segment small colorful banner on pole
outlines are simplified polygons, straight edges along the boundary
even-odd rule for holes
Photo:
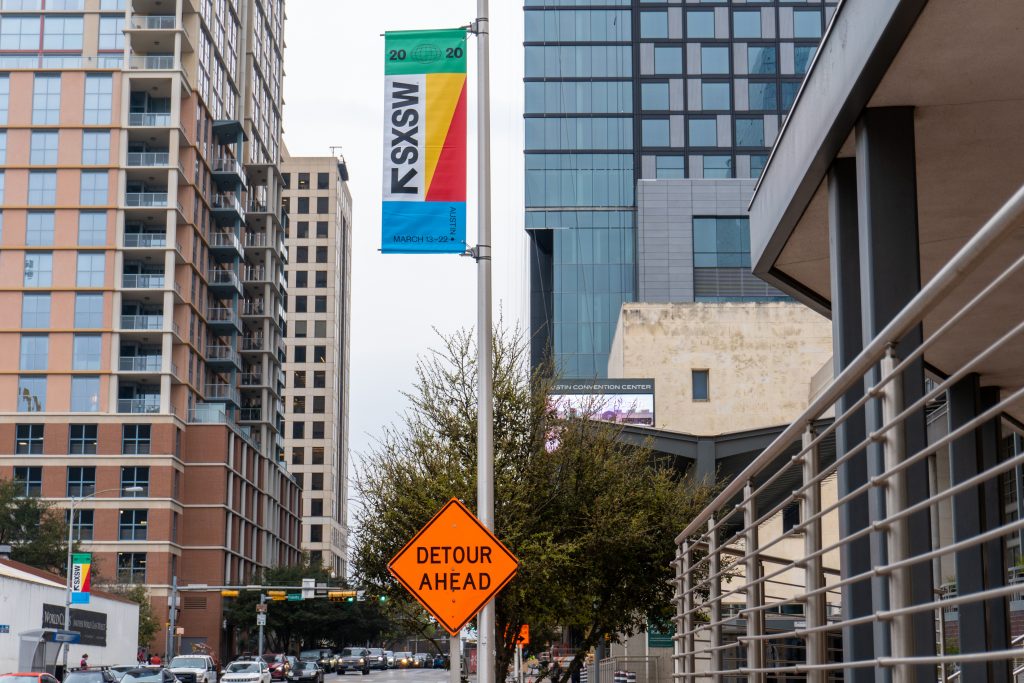
[[[383,253],[463,253],[466,249],[466,132],[467,128],[466,29],[386,32],[385,37],[385,77],[382,248]]]
[[[90,598],[91,576],[91,554],[87,553],[76,553],[72,555],[71,578],[71,600],[72,604],[89,604]]]

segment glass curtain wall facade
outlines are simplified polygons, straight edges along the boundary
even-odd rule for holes
[[[551,353],[560,373],[568,377],[602,377],[621,304],[634,299],[636,287],[635,187],[638,180],[668,178],[758,178],[836,5],[830,0],[773,1],[735,0],[525,0],[525,224],[530,239],[532,356],[535,364]]]

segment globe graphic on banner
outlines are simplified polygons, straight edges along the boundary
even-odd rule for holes
[[[441,51],[437,46],[430,44],[419,44],[412,51],[411,56],[417,63],[426,64],[432,63],[440,59],[442,55]]]

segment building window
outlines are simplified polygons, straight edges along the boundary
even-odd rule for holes
[[[294,299],[294,312],[299,313],[304,313],[308,312],[307,296],[295,296]]]
[[[327,288],[327,271],[315,271],[315,288]]]
[[[737,118],[735,121],[735,143],[737,147],[765,147],[764,119],[760,117],[756,118]]]
[[[282,189],[290,189],[291,183],[291,173],[282,173]]]
[[[301,421],[296,421],[292,423],[292,439],[301,439],[305,438],[305,423]]]
[[[748,108],[752,111],[777,111],[778,105],[777,84],[773,81],[758,82],[751,80],[748,84]]]
[[[118,583],[131,584],[144,584],[146,581],[146,566],[147,562],[145,553],[117,553],[117,579]]]
[[[75,540],[82,541],[89,541],[94,539],[94,510],[75,510],[73,523],[70,522],[70,510],[65,510],[65,521],[72,526],[72,536]]]
[[[128,510],[121,510],[119,516],[119,540],[147,540],[148,511],[139,509],[130,509]]]
[[[98,48],[101,50],[119,50],[124,48],[124,41],[123,26],[124,20],[123,16],[101,16],[99,27],[99,39]]]
[[[752,11],[733,11],[733,34],[734,38],[758,38],[762,37],[761,14],[760,10]]]
[[[103,294],[76,294],[75,305],[74,324],[75,328],[82,329],[94,329],[103,327]]]
[[[760,177],[767,162],[768,155],[760,154],[755,155],[750,155],[750,177],[756,179]]]
[[[110,133],[107,131],[95,132],[97,131],[85,131],[83,134],[83,142],[82,163],[85,165],[104,165],[109,163],[110,147]]]
[[[102,246],[106,244],[106,236],[107,212],[84,211],[79,214],[78,233],[78,244],[81,246]]]
[[[4,17],[0,29],[0,50],[38,51],[39,47],[40,25],[40,16],[25,16],[9,15]],[[39,9],[37,2],[35,9]],[[9,9],[6,5],[3,9]]]
[[[292,448],[291,463],[293,465],[300,465],[304,464],[304,453],[305,449],[301,446],[295,446]]]
[[[733,178],[733,161],[731,156],[725,155],[704,155],[703,160],[703,178]]]
[[[791,503],[784,508],[782,514],[782,530],[784,534],[796,528],[800,523],[800,503]]]
[[[795,38],[799,38],[819,39],[822,35],[822,16],[820,11],[816,10],[808,10],[794,9],[793,14],[794,29],[793,34]]]
[[[70,408],[72,412],[83,412],[90,413],[99,411],[99,396],[100,384],[99,377],[88,377],[78,376],[71,378],[71,406]]]
[[[9,76],[5,75],[0,76],[0,124],[7,124],[8,120],[9,99],[10,87]]]
[[[668,147],[670,144],[670,128],[668,119],[643,119],[642,124],[642,143],[644,147]]]
[[[319,313],[327,313],[327,296],[318,295],[314,297],[314,312]]]
[[[100,335],[85,335],[77,334],[73,336],[73,363],[72,368],[75,370],[99,370],[101,366],[101,361],[102,347]]]
[[[83,45],[83,17],[76,17],[47,16],[44,23],[43,50],[81,50]]]
[[[292,397],[292,414],[300,414],[305,413],[305,396],[301,395],[297,395]]]
[[[688,38],[715,38],[715,19],[713,10],[691,10],[686,12],[686,34]]]
[[[747,51],[748,74],[777,74],[777,52],[775,46],[748,46]]]
[[[297,200],[297,204],[296,213],[301,214],[309,214],[309,197],[298,197]]]
[[[301,246],[296,248],[296,263],[308,263],[308,247]]]
[[[688,122],[689,145],[692,147],[712,147],[717,146],[718,142],[717,137],[717,120],[713,118],[690,118]]]
[[[781,111],[788,112],[791,108],[793,104],[801,86],[801,81],[783,81],[781,85]]]
[[[329,197],[324,196],[320,196],[316,198],[316,212],[319,214],[325,214],[329,213]]]
[[[121,481],[122,497],[133,497],[131,498],[145,497],[149,495],[149,466],[123,466],[121,469]],[[139,487],[143,491],[133,492],[127,492],[123,489],[133,488]]]
[[[326,331],[326,320],[315,320],[314,323],[314,337],[319,338],[324,338],[327,336]]]
[[[322,542],[323,536],[323,525],[315,524],[310,526],[310,542]]]
[[[37,455],[43,453],[44,433],[44,425],[40,424],[18,424],[16,427],[16,438],[15,453],[21,455],[33,454]]]
[[[325,436],[325,423],[321,421],[312,422],[312,433],[311,438],[316,439],[323,439]]]
[[[7,143],[7,135],[6,131],[0,131],[0,164],[6,163]]]
[[[105,254],[101,253],[87,252],[89,253],[79,253],[77,257],[77,274],[76,283],[78,287],[102,287],[104,283],[105,261]]]
[[[323,473],[318,472],[312,473],[310,478],[311,480],[310,485],[311,490],[315,491],[319,491],[323,490]]]
[[[701,85],[701,109],[710,111],[721,110],[729,110],[731,107],[730,84],[726,82],[703,82]]]
[[[304,239],[308,238],[309,234],[309,221],[297,221],[296,236],[297,239]]]
[[[313,388],[326,388],[325,382],[326,378],[326,371],[314,371],[313,382]]]
[[[23,283],[25,287],[50,287],[52,284],[52,253],[48,252],[27,252],[24,257],[24,278]]]
[[[302,190],[306,190],[310,189],[310,173],[298,173],[298,182],[297,189]]]
[[[654,51],[654,69],[656,74],[663,74],[667,75],[682,74],[683,70],[683,53],[682,48],[678,47],[660,46],[655,46]]]
[[[692,399],[695,401],[709,401],[709,371],[704,368],[699,370],[692,370]]]
[[[93,424],[71,424],[69,432],[69,454],[96,454],[97,450],[97,425]]]
[[[650,111],[666,111],[670,109],[669,96],[669,84],[666,82],[645,82],[641,84],[641,106],[643,110]]]
[[[313,363],[326,363],[326,346],[314,346],[314,356]]]
[[[323,516],[324,505],[323,504],[323,499],[316,498],[318,499],[311,499],[310,504],[310,516],[317,517]]]
[[[56,125],[60,122],[61,79],[59,74],[36,74],[34,82],[32,124]],[[26,49],[38,49],[38,43]],[[38,23],[34,32],[38,38]],[[8,23],[11,19],[5,18],[3,24]],[[17,49],[25,49],[27,48],[13,48]]]
[[[328,261],[328,251],[326,246],[317,246],[315,253],[316,263],[326,264]]]
[[[298,320],[294,322],[292,328],[293,336],[296,338],[307,338],[307,330],[308,328],[307,321],[303,320]]]
[[[108,173],[104,171],[95,172],[91,171],[83,171],[80,175],[81,181],[80,204],[88,206],[93,206],[106,204],[108,200]]]
[[[49,340],[48,335],[31,334],[31,335],[26,334],[21,336],[20,345],[20,369],[30,371],[47,369],[48,345]]]
[[[709,267],[750,268],[750,256],[749,219],[745,217],[694,217],[693,223],[694,268]]]
[[[57,131],[32,131],[30,141],[30,163],[34,165],[54,165],[58,163],[58,159],[59,135]]]
[[[151,441],[151,425],[145,424],[124,424],[122,434],[122,450],[125,455],[147,455],[150,453]]]
[[[668,12],[665,10],[655,10],[651,11],[642,11],[640,17],[640,37],[646,39],[668,38]]]
[[[41,212],[31,211],[27,213],[26,224],[26,245],[31,246],[53,246],[55,216],[54,212]]]
[[[660,155],[656,157],[656,178],[660,179],[685,178],[685,163],[683,155]]]
[[[67,473],[66,496],[75,498],[87,496],[94,494],[96,490],[95,474],[96,470],[95,466],[85,467],[72,466],[67,468]]]
[[[294,271],[294,281],[293,285],[297,288],[308,288],[308,271]]]
[[[306,371],[293,371],[292,376],[293,380],[292,385],[295,388],[306,388]]]
[[[307,362],[307,350],[305,346],[294,346],[293,349],[293,362],[299,363],[303,363]]]
[[[324,446],[313,446],[311,450],[312,454],[311,463],[314,465],[324,465]]]
[[[37,497],[41,496],[42,477],[42,467],[14,467],[14,482],[17,486],[17,495],[25,497]]]
[[[794,63],[795,73],[799,75],[803,75],[807,73],[816,52],[817,46],[801,46],[799,45],[794,47]]]
[[[312,412],[315,414],[321,414],[325,413],[325,396],[313,396],[313,408]]]
[[[23,328],[30,329],[45,329],[50,327],[50,294],[23,294],[22,299],[22,319],[21,324]]]
[[[54,205],[56,202],[56,194],[57,174],[53,171],[31,171],[29,175],[28,204],[33,205]]]
[[[701,73],[710,75],[730,73],[729,56],[729,48],[725,47],[701,47]]]
[[[321,172],[317,174],[317,190],[324,190],[329,189],[329,173]]]
[[[85,86],[84,111],[84,124],[107,124],[111,123],[112,101],[112,75],[87,75]]]
[[[316,221],[316,237],[320,239],[327,239],[329,235],[328,221]]]

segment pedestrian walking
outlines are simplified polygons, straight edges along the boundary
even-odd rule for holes
[[[80,669],[84,670],[88,670],[89,668],[88,658],[88,654],[83,654],[80,663]]]
[[[557,659],[553,659],[550,669],[550,678],[553,683],[559,683],[561,676],[562,671]]]

